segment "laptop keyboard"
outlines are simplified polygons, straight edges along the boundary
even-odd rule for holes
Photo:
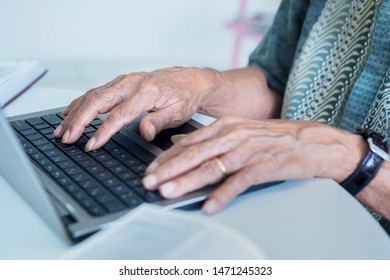
[[[81,138],[75,143],[70,145],[64,144],[53,136],[53,131],[63,120],[63,115],[59,113],[46,115],[25,120],[11,122],[12,127],[17,131],[17,136],[25,151],[34,163],[41,168],[87,211],[91,216],[100,216],[134,208],[145,202],[152,203],[163,199],[158,192],[147,191],[142,185],[141,180],[144,176],[145,168],[156,157],[124,135],[118,133],[100,149],[86,153],[83,149],[88,140],[102,123],[101,119],[95,118],[91,124],[86,128]]]

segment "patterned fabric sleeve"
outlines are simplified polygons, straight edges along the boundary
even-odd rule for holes
[[[275,16],[273,24],[260,44],[252,53],[249,58],[249,65],[256,65],[262,68],[266,75],[269,84],[271,88],[277,91],[280,95],[284,95],[285,90],[289,74],[296,55],[300,50],[310,31],[324,7],[326,0],[283,0],[280,5],[279,9]]]
[[[249,65],[256,65],[263,69],[267,77],[269,85],[280,94],[283,95],[291,67],[294,59],[297,46],[301,33],[302,26],[305,19],[310,0],[283,0],[274,19],[274,22],[262,41],[249,57]]]

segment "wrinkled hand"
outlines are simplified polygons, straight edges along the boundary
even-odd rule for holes
[[[146,171],[148,175],[143,180],[144,186],[150,190],[159,189],[162,195],[167,198],[175,198],[209,184],[218,182],[227,175],[226,180],[212,193],[202,208],[206,213],[214,213],[220,210],[235,197],[246,190],[250,185],[280,180],[320,177],[332,178],[338,181],[342,181],[355,169],[367,150],[366,144],[362,138],[344,131],[322,124],[300,121],[286,121],[282,120],[260,121],[234,117],[223,117],[210,126],[199,130],[184,137],[178,143],[155,159]]]
[[[103,86],[89,90],[86,94],[74,100],[63,112],[66,117],[62,124],[55,130],[54,134],[57,138],[62,138],[64,143],[73,143],[80,137],[86,127],[98,114],[109,113],[105,121],[89,141],[85,147],[87,151],[99,148],[103,145],[118,131],[125,125],[131,122],[142,113],[149,112],[141,121],[140,126],[141,135],[147,140],[152,140],[158,132],[165,128],[169,128],[178,126],[191,118],[196,111],[202,98],[215,89],[215,78],[216,72],[210,69],[188,68],[175,67],[162,69],[149,73],[132,73],[120,76]]]

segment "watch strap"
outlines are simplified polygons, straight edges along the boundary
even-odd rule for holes
[[[371,151],[369,151],[367,155],[359,165],[357,169],[347,178],[341,184],[350,194],[354,196],[358,194],[362,189],[368,185],[378,172],[382,164],[383,160],[381,157]]]
[[[385,138],[380,134],[368,129],[357,129],[357,134],[361,135],[368,143],[370,148],[367,154],[363,160],[359,164],[356,170],[346,179],[340,183],[350,194],[354,196],[359,193],[362,189],[368,185],[378,172],[384,160],[387,159],[388,161],[388,146],[386,141],[384,141]],[[386,157],[382,156],[386,154]],[[374,146],[375,148],[371,147]]]

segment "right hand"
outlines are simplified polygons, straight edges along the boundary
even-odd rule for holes
[[[219,72],[209,69],[175,67],[157,70],[149,73],[133,73],[119,76],[112,81],[100,87],[92,89],[72,102],[63,112],[66,117],[60,126],[55,130],[54,135],[65,143],[73,143],[81,136],[86,126],[99,114],[109,113],[105,121],[90,139],[85,148],[88,151],[100,148],[117,132],[124,126],[130,123],[143,112],[150,112],[142,118],[140,125],[141,135],[150,142],[162,129],[176,127],[190,119],[197,110],[202,99],[207,95],[216,91],[219,85]]]

